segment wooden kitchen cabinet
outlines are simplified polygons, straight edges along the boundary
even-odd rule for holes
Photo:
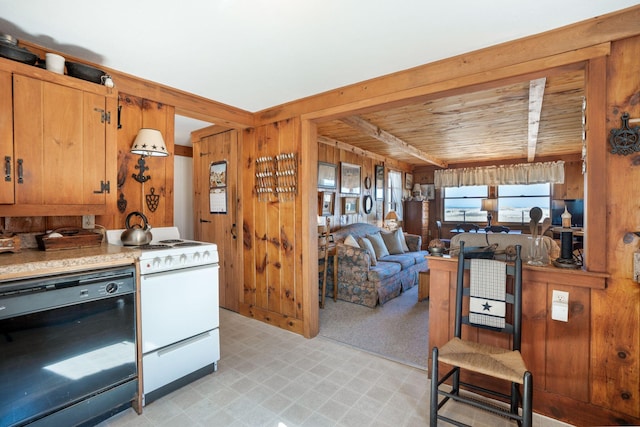
[[[0,76],[3,90],[0,94],[0,102],[13,109],[13,134],[12,147],[3,125],[0,146],[6,170],[0,208],[0,216],[63,215],[101,214],[106,212],[110,192],[114,191],[115,163],[109,159],[115,156],[115,114],[108,114],[116,111],[117,102],[104,93],[105,87],[64,76],[55,76],[52,80],[14,73],[9,80],[5,71]],[[14,89],[12,103],[7,102],[6,84]],[[0,122],[7,123],[7,116],[2,112]],[[70,79],[71,86],[63,85],[64,79]]]
[[[14,199],[13,174],[14,174],[13,163],[14,159],[13,152],[13,131],[12,86],[12,76],[10,72],[0,71],[0,152],[2,163],[2,179],[0,179],[0,204],[13,203]]]
[[[404,206],[403,230],[408,233],[422,236],[422,249],[426,249],[429,242],[429,201],[405,201]]]

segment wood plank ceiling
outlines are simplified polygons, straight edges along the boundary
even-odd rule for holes
[[[505,85],[500,87],[444,97],[414,104],[352,116],[317,124],[320,141],[337,141],[382,156],[405,162],[415,167],[429,165],[444,167],[459,164],[512,160],[531,161],[580,155],[582,148],[582,111],[585,75],[583,70],[571,70],[564,73]]]

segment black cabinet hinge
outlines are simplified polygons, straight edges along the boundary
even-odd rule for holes
[[[100,190],[94,190],[94,192],[92,193],[98,194],[102,194],[106,192],[108,195],[110,192],[110,181],[107,181],[106,183],[103,181],[101,181],[100,186]]]

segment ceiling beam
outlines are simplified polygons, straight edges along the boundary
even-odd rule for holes
[[[546,82],[546,78],[540,78],[535,80],[530,81],[529,97],[528,124],[528,161],[530,162],[534,161],[538,139],[538,135],[541,113],[544,94]]]
[[[426,162],[446,169],[448,167],[447,163],[442,160],[423,152],[415,147],[388,132],[365,120],[359,116],[351,116],[339,119],[342,122],[355,129],[388,145],[393,148],[409,154]]]
[[[410,164],[374,153],[328,137],[324,136],[318,136],[317,141],[322,144],[328,145],[341,150],[361,156],[370,158],[377,162],[381,162],[390,167],[394,167],[406,171],[410,171],[414,168]]]

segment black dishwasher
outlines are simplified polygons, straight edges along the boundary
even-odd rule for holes
[[[7,281],[0,280],[0,426],[45,425],[90,425],[130,406],[137,393],[135,281],[135,268],[128,266],[53,276]]]

